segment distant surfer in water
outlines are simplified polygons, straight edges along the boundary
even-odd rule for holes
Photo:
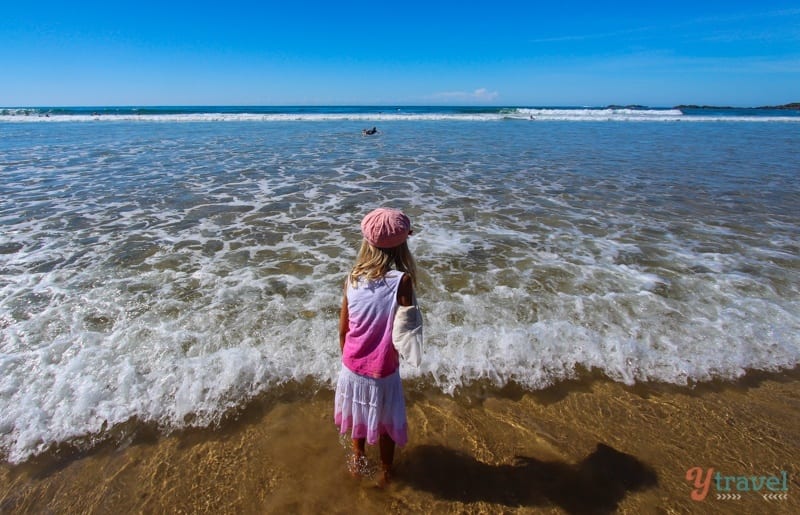
[[[363,129],[362,131],[362,135],[373,135],[377,133],[378,132],[376,127],[374,127],[370,129]]]

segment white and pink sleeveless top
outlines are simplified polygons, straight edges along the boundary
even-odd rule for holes
[[[348,281],[346,293],[349,315],[349,329],[345,339],[342,362],[348,369],[360,375],[376,378],[387,377],[399,368],[399,357],[392,341],[392,328],[397,305],[397,293],[403,272],[391,270],[382,279],[371,281],[359,280],[356,288]]]

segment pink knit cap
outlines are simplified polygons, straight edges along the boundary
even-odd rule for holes
[[[398,246],[405,242],[408,236],[414,232],[410,230],[411,224],[410,219],[401,211],[389,208],[378,208],[367,214],[363,219],[361,223],[362,234],[367,242],[375,247],[382,248],[393,248]]]

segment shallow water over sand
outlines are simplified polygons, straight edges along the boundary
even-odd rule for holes
[[[534,393],[510,386],[500,392],[474,388],[454,398],[434,392],[408,394],[410,442],[396,454],[395,481],[387,490],[378,489],[373,478],[355,480],[346,473],[347,443],[340,444],[332,420],[333,393],[324,390],[311,396],[288,392],[254,402],[235,420],[216,430],[192,430],[166,437],[142,430],[123,445],[103,446],[82,454],[64,450],[15,467],[0,465],[0,507],[1,511],[77,513],[98,512],[285,513],[465,512],[558,513],[796,513],[800,506],[798,475],[800,379],[796,371],[777,375],[751,374],[736,383],[714,383],[691,390],[665,385],[629,387],[603,380],[565,383]],[[685,476],[690,467],[713,468],[727,476],[779,476],[785,471],[789,479],[786,499],[767,500],[762,492],[740,491],[738,500],[721,499],[713,485],[703,501],[691,500],[692,485]],[[373,463],[378,459],[376,450],[367,449]]]

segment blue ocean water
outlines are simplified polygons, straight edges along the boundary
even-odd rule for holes
[[[342,283],[360,242],[358,223],[365,213],[381,204],[402,208],[411,216],[415,231],[410,243],[421,270],[419,297],[424,311],[427,344],[422,367],[402,369],[408,388],[433,388],[448,392],[478,381],[515,382],[532,391],[595,370],[624,383],[657,381],[678,384],[740,377],[747,369],[781,370],[800,363],[800,130],[792,114],[697,116],[660,110],[394,108],[311,108],[159,108],[140,115],[108,108],[0,114],[0,448],[7,459],[19,462],[57,443],[94,436],[132,419],[169,429],[213,424],[226,412],[279,385],[310,380],[329,388],[340,364],[336,330]],[[361,130],[374,125],[379,134],[363,137]]]

